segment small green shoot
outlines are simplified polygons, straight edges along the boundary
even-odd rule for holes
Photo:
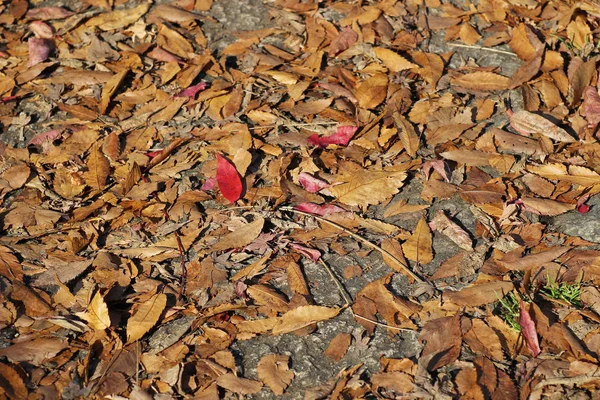
[[[564,282],[558,283],[555,278],[548,276],[546,285],[540,289],[540,292],[549,298],[562,301],[572,306],[581,307],[580,294],[581,296],[581,284],[579,281],[575,283],[568,283]]]
[[[520,300],[514,292],[511,292],[503,298],[499,298],[500,308],[500,316],[510,327],[513,330],[520,332],[521,328],[518,322],[520,312],[519,309]]]

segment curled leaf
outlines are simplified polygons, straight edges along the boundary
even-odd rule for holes
[[[524,302],[521,300],[519,307],[520,312],[518,322],[520,326],[528,349],[535,358],[541,351],[537,334],[535,323],[531,317]]]

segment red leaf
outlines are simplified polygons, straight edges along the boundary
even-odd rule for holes
[[[320,259],[321,254],[318,250],[310,248],[294,243],[293,243],[289,245],[301,254],[311,259],[312,261],[316,262]]]
[[[325,148],[326,147],[331,144],[335,144],[339,145],[346,146],[357,131],[358,127],[352,126],[340,126],[335,133],[329,136],[319,137],[316,133],[308,138],[308,142],[309,144]]]
[[[309,174],[304,172],[300,173],[298,178],[300,183],[308,192],[315,193],[324,188],[330,187],[329,183],[328,183]]]
[[[526,342],[528,349],[534,357],[541,353],[536,329],[535,324],[530,315],[528,310],[523,301],[521,301],[519,306],[520,310],[520,313],[518,322],[521,327],[521,331]]]
[[[198,84],[190,87],[176,94],[174,97],[188,97],[194,99],[198,92],[199,92],[203,90],[207,87],[207,83],[206,82],[202,82]]]
[[[216,177],[219,188],[225,198],[232,203],[234,203],[241,197],[243,189],[242,182],[238,172],[233,164],[219,154],[217,154],[217,170]]]
[[[594,127],[600,123],[600,96],[598,92],[595,88],[589,86],[585,88],[583,95],[584,96],[583,107],[583,113],[590,125]]]
[[[302,203],[294,207],[296,210],[318,215],[320,216],[324,216],[335,213],[347,211],[342,208],[335,205],[329,204],[323,205],[319,205],[312,203]]]
[[[582,214],[588,213],[591,208],[591,206],[584,204],[582,204],[577,207],[577,211]]]

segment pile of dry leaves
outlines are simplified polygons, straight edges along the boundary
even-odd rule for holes
[[[590,241],[547,229],[554,215],[589,212],[588,198],[600,192],[599,95],[600,5],[594,0],[364,1],[275,0],[267,3],[270,21],[265,29],[235,32],[226,43],[215,44],[211,0],[178,0],[168,3],[91,0],[50,7],[37,0],[0,2],[0,122],[4,144],[0,148],[0,398],[209,398],[253,394],[314,398],[450,398],[497,399],[586,396],[600,387],[600,290],[600,253]],[[361,364],[330,371],[330,380],[316,387],[295,387],[295,354],[264,354],[251,372],[240,368],[245,354],[232,351],[231,345],[263,336],[296,335],[300,340],[346,314],[366,333],[364,347],[377,329],[392,336],[414,330],[422,346],[416,358],[380,358],[380,371],[367,371]],[[335,272],[328,261],[351,252],[363,260],[375,253],[387,272],[350,296],[344,284],[373,266],[357,264]],[[339,293],[338,304],[317,302],[305,270],[310,264],[328,272],[327,290]],[[323,355],[338,362],[356,342],[356,337],[340,331]],[[433,246],[441,240],[454,256],[439,261]],[[433,208],[447,198],[461,206],[456,210]],[[391,281],[405,276],[406,294],[398,293]],[[409,198],[399,198],[409,183],[419,189]],[[401,222],[411,218],[417,223],[404,230]]]

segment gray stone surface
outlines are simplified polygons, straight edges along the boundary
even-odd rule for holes
[[[552,218],[549,226],[552,230],[573,236],[577,236],[582,238],[591,242],[600,243],[600,196],[594,196],[586,203],[592,207],[588,212],[583,214],[575,210]]]

